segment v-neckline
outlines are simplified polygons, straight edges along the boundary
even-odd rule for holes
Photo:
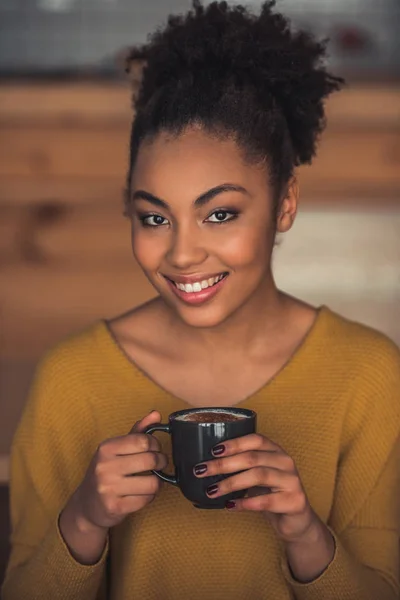
[[[317,316],[309,329],[298,345],[279,370],[259,388],[238,402],[228,406],[235,407],[244,407],[248,404],[254,404],[260,396],[264,396],[282,380],[288,372],[298,368],[302,361],[306,361],[307,357],[323,334],[324,329],[331,313],[330,309],[324,305],[317,308]],[[98,341],[103,348],[112,353],[117,359],[123,375],[128,379],[130,383],[137,382],[138,378],[149,387],[153,387],[158,394],[162,392],[173,404],[183,408],[201,408],[193,404],[171,392],[159,383],[130,357],[115,337],[106,320],[104,319],[98,322]]]

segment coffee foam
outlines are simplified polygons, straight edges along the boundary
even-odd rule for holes
[[[219,416],[224,415],[232,416],[237,419],[241,419],[248,418],[251,416],[244,413],[232,411],[228,409],[220,409],[206,408],[204,409],[194,410],[190,412],[176,417],[176,420],[183,421],[188,421],[193,422],[191,418],[195,415],[205,413],[209,414],[210,413],[215,413],[219,415]]]

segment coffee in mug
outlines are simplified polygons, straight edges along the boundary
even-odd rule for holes
[[[195,412],[191,412],[188,414],[176,418],[179,420],[188,421],[202,423],[220,423],[236,421],[245,418],[250,418],[246,415],[240,415],[235,413],[231,411],[219,409],[220,410],[207,411],[203,410]]]
[[[166,424],[157,424],[148,426],[144,432],[150,434],[159,431],[165,432],[171,435],[173,461],[175,468],[175,475],[170,475],[161,471],[152,471],[162,480],[179,487],[184,495],[196,508],[225,508],[227,501],[242,498],[247,490],[236,491],[219,498],[212,498],[207,496],[206,489],[211,485],[233,475],[229,474],[199,478],[194,475],[193,469],[196,464],[214,459],[211,449],[227,440],[251,434],[256,431],[256,412],[247,409],[235,408],[208,407],[204,408],[189,409],[175,412],[170,415]]]

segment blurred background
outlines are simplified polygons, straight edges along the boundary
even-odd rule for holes
[[[147,32],[164,22],[167,13],[187,10],[192,2],[183,0],[0,0],[0,484],[0,579],[6,555],[8,456],[12,437],[26,397],[37,360],[53,343],[99,318],[112,316],[149,298],[154,294],[131,258],[128,222],[122,217],[122,193],[126,168],[131,107],[129,84],[117,67],[116,56],[128,45],[145,41]],[[400,344],[400,3],[396,0],[281,0],[277,5],[292,18],[294,25],[312,29],[318,36],[329,37],[330,65],[349,80],[347,89],[328,102],[328,125],[314,166],[301,169],[299,175],[302,193],[301,211],[293,230],[282,239],[274,257],[277,283],[287,291],[315,304],[325,304],[349,317],[378,328]],[[262,1],[245,3],[257,7]]]

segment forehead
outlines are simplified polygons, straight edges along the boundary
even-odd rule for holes
[[[250,187],[259,185],[266,186],[265,170],[245,162],[243,153],[234,140],[229,138],[221,139],[211,135],[199,129],[192,128],[178,136],[174,136],[166,133],[160,133],[155,139],[143,142],[140,148],[132,175],[131,188],[151,190],[154,194],[158,188],[161,197],[172,186],[175,192],[177,187],[183,187],[189,195],[192,191],[193,195],[222,183],[234,183]]]

